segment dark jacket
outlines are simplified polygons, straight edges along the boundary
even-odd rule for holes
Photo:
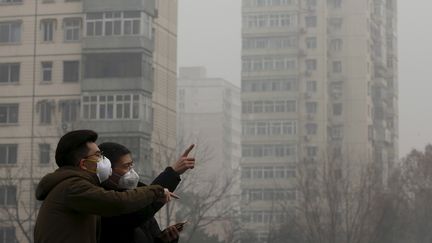
[[[161,232],[161,231],[157,222],[154,218],[154,214],[159,211],[164,204],[162,203],[153,203],[148,207],[135,213],[114,217],[102,217],[101,224],[102,224],[101,231],[101,243],[145,243],[162,242],[157,237]],[[173,192],[181,180],[179,176],[171,167],[167,167],[151,184],[156,184],[168,189]],[[107,182],[102,185],[109,190],[120,190],[115,184]],[[139,183],[138,187],[146,187],[146,184]]]
[[[97,177],[76,167],[67,167],[58,168],[54,173],[47,174],[39,183],[36,190],[36,198],[43,201],[37,217],[34,233],[34,239],[35,243],[94,243],[98,242],[98,237],[100,217],[97,215],[108,216],[114,216],[133,212],[141,209],[151,204],[158,198],[164,196],[163,187],[157,185],[139,188],[125,192],[108,191],[100,187]]]

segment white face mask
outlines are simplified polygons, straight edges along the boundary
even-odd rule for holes
[[[100,182],[101,183],[106,180],[111,176],[112,172],[111,163],[109,159],[103,156],[101,157],[97,163],[97,165],[96,174]]]
[[[127,172],[127,173],[120,177],[118,184],[119,187],[125,189],[133,189],[137,187],[139,180],[139,175],[135,172],[133,168]]]

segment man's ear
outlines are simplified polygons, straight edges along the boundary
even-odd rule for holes
[[[85,160],[83,159],[81,159],[78,164],[79,168],[84,169],[82,170],[87,170],[88,169],[85,163]]]

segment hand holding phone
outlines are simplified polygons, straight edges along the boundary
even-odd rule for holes
[[[177,223],[174,225],[178,231],[182,231],[183,230],[183,226],[188,222],[187,220],[179,223]]]

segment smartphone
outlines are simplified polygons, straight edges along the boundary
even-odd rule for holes
[[[175,226],[177,230],[181,231],[182,230],[184,225],[188,222],[186,219],[185,221],[178,223],[175,224],[174,226]]]

